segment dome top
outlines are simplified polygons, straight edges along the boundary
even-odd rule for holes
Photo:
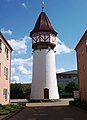
[[[39,32],[50,32],[54,34],[55,35],[57,35],[57,33],[53,28],[51,25],[51,23],[48,18],[46,14],[44,14],[46,13],[42,11],[39,16],[36,23],[34,28],[30,33],[30,37],[32,37],[32,34]]]

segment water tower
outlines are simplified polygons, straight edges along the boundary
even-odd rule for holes
[[[33,100],[54,100],[59,99],[59,95],[58,91],[56,75],[55,58],[55,53],[54,49],[56,45],[56,39],[57,33],[53,28],[46,14],[42,11],[39,16],[35,25],[34,29],[30,32],[30,36],[32,39],[33,58],[33,66],[32,81],[31,94],[30,99]]]

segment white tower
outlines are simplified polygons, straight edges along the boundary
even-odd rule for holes
[[[32,82],[31,95],[30,99],[33,100],[54,100],[59,99],[59,95],[58,91],[56,75],[55,61],[55,57],[54,48],[56,45],[56,37],[57,33],[53,28],[46,14],[42,11],[40,14],[38,19],[34,28],[30,33],[30,37],[32,38],[32,42],[33,56],[33,69]]]

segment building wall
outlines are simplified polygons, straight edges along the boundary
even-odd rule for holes
[[[79,88],[81,100],[83,100],[87,101],[87,42],[86,44],[87,40],[87,34],[85,34],[85,35],[82,39],[77,49],[77,59],[78,73]]]
[[[1,41],[2,50],[0,54],[0,104],[9,104],[9,100],[10,98],[9,99],[10,93],[10,80],[11,76],[10,78],[11,68],[11,52],[7,45],[6,44],[3,40],[3,39],[0,35],[0,39],[2,42]],[[9,51],[8,52],[8,58],[7,60],[5,49],[5,47],[7,47]],[[7,73],[7,78],[6,76]],[[7,72],[8,70],[8,74]]]
[[[74,82],[77,84],[78,84],[78,78],[77,73],[69,73],[69,70],[66,75],[66,73],[57,73],[57,80],[59,84],[64,84],[65,86],[71,82],[73,81]]]

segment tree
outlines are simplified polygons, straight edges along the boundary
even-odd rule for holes
[[[11,84],[11,86],[10,91],[11,91],[10,95],[12,99],[18,98],[16,99],[21,98],[22,98],[23,93],[21,84]]]
[[[70,83],[66,85],[65,90],[67,93],[73,93],[73,91],[78,90],[78,85],[74,82],[73,81],[71,82]]]
[[[19,84],[21,83],[18,84],[14,83],[16,84],[11,84],[10,93],[11,100],[12,99],[23,99],[21,98],[26,99],[28,95],[29,96],[30,96],[31,88],[31,84]]]
[[[65,88],[65,85],[63,83],[59,83],[61,84],[58,84],[58,88],[60,93],[64,92]]]

